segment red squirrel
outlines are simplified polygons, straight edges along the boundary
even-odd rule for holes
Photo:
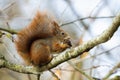
[[[36,66],[42,66],[48,63],[52,60],[53,56],[52,55],[53,52],[61,52],[67,48],[71,47],[71,44],[70,39],[67,33],[63,31],[57,23],[51,18],[46,14],[48,13],[40,12],[38,11],[33,19],[29,25],[20,31],[18,32],[17,37],[15,40],[15,43],[18,54],[21,56],[27,65],[30,65],[31,63]]]

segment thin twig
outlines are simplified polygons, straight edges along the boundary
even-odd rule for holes
[[[38,74],[37,76],[37,80],[40,80],[40,76],[42,75]]]
[[[89,79],[87,80],[95,80],[90,76],[88,75],[77,67],[75,66],[76,65],[71,62],[69,60],[68,62],[75,70],[79,72],[87,78]]]
[[[30,74],[27,74],[28,78],[28,80],[32,80]]]
[[[112,68],[113,69],[108,72],[108,74],[101,80],[107,80],[115,70],[116,69],[120,66],[120,63],[117,64],[117,65]]]
[[[57,80],[61,80],[60,79],[52,70],[49,70],[52,74]]]
[[[99,19],[110,18],[114,18],[116,16],[109,16],[103,17],[105,16],[97,17],[93,17],[87,16],[89,17],[86,17],[78,19],[65,23],[64,23],[59,26],[63,26],[74,23],[75,22],[88,19]]]
[[[13,2],[9,4],[3,8],[3,11],[7,10],[9,8],[15,4],[15,2]]]
[[[74,6],[70,0],[65,0],[69,6],[74,15],[78,18],[82,18],[81,17],[77,12],[78,11],[76,11]],[[83,26],[86,31],[88,28],[88,23],[87,25],[84,21],[80,20],[80,22]]]

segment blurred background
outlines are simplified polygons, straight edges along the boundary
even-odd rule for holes
[[[31,21],[35,14],[39,9],[42,13],[42,11],[46,11],[48,12],[50,16],[54,16],[55,19],[61,27],[62,28],[70,35],[72,41],[73,47],[80,45],[97,36],[100,34],[111,25],[112,20],[120,10],[120,0],[0,0],[0,27],[2,28],[9,29],[13,29],[17,31],[18,31],[28,25]],[[54,73],[52,73],[48,71],[43,72],[40,77],[40,80],[89,80],[88,78],[79,71],[73,68],[73,66],[75,66],[80,70],[84,72],[89,76],[93,78],[96,78],[96,80],[104,78],[109,72],[112,69],[119,63],[120,63],[120,28],[119,28],[112,38],[107,42],[99,45],[95,47],[88,52],[86,52],[82,55],[69,61],[71,63],[65,62],[56,67],[51,70]],[[6,59],[13,63],[22,64],[23,62],[21,58],[17,53],[14,44],[14,42],[12,42],[12,36],[17,36],[15,35],[10,35],[9,33],[5,33],[7,34],[0,37],[0,54],[5,56]],[[32,74],[25,74],[19,73],[6,69],[0,69],[0,80],[37,80],[37,76]],[[116,76],[119,77],[120,75],[120,66],[117,66],[113,71],[111,75],[108,80],[113,80]],[[116,79],[116,80],[120,80],[120,79]],[[57,77],[54,76],[57,75]]]

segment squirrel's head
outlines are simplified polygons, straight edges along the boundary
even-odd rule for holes
[[[60,28],[60,26],[55,22],[53,22],[54,28],[54,33],[53,31],[54,37],[55,39],[53,40],[55,40],[53,46],[53,50],[56,52],[60,52],[66,49],[66,48],[70,48],[72,46],[71,43],[70,38],[66,32]]]

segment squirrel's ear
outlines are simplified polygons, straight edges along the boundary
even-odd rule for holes
[[[54,20],[52,23],[54,27],[53,32],[54,30],[53,34],[55,35],[59,33],[59,29],[60,27]]]
[[[54,20],[53,23],[54,26],[59,28],[60,27]]]

